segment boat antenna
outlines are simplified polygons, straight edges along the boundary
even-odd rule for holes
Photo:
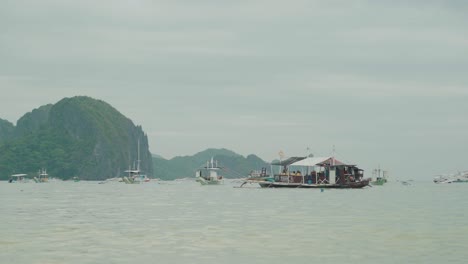
[[[138,139],[138,148],[137,159],[138,157],[137,162],[137,170],[140,171],[140,139]]]
[[[282,159],[283,159],[285,155],[283,151],[284,150],[280,150],[278,153],[280,158],[280,165],[282,161]],[[278,169],[279,171],[277,172],[281,173],[282,169],[281,166],[282,168],[281,164],[279,167],[278,165]]]
[[[314,156],[311,152],[311,151],[310,147],[307,147],[307,151],[306,156],[309,157],[313,157]]]
[[[336,153],[335,149],[335,145],[333,145],[332,152],[332,165],[335,165],[335,151]]]

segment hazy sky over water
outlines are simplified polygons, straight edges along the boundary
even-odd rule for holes
[[[143,128],[148,134],[151,152],[169,158],[179,155],[190,155],[210,147],[224,147],[245,155],[253,153],[268,161],[277,158],[280,149],[288,156],[306,154],[308,148],[317,155],[328,155],[335,144],[339,158],[362,165],[370,177],[370,170],[379,164],[397,178],[431,178],[435,174],[468,169],[468,1],[278,1],[270,0],[230,1],[81,1],[51,0],[39,1],[3,0],[0,9],[0,117],[14,123],[24,114],[44,104],[56,102],[66,96],[85,95],[106,101]]]

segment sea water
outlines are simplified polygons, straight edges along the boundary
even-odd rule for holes
[[[391,181],[385,185],[353,190],[287,189],[263,189],[253,185],[236,188],[241,182],[231,180],[220,186],[202,186],[191,180],[130,185],[119,183],[99,184],[95,182],[63,182],[15,184],[0,181],[0,263],[177,263],[427,263],[466,263],[468,259],[468,184],[436,184],[429,182],[413,182],[409,185]]]

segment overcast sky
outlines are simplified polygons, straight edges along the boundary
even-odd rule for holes
[[[444,1],[366,1],[258,0],[142,1],[0,0],[0,117],[14,123],[24,114],[42,105],[56,102],[65,97],[85,95],[108,102],[143,128],[148,135],[151,152],[167,158],[182,155],[190,155],[210,147],[224,147],[244,155],[254,153],[269,162],[277,157],[281,149],[286,156],[305,155],[308,149],[317,156],[329,155],[335,145],[338,158],[361,165],[371,177],[371,170],[380,164],[395,179],[431,179],[435,174],[468,169],[468,2],[460,0]]]

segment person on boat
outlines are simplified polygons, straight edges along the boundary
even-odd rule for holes
[[[311,171],[310,175],[311,183],[315,183],[316,185],[316,175],[317,175],[316,171]]]

